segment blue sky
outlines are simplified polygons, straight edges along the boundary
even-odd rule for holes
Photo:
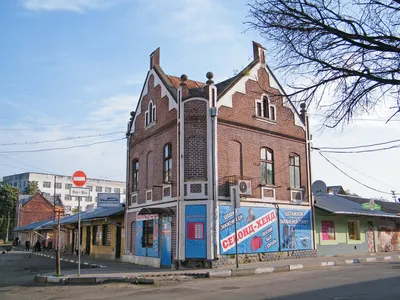
[[[149,53],[161,46],[161,66],[167,73],[179,76],[184,72],[192,79],[204,81],[206,72],[214,71],[216,81],[224,80],[249,63],[252,55],[251,40],[263,43],[262,39],[244,25],[248,12],[244,1],[236,0],[24,0],[0,2],[0,34],[1,38],[0,67],[0,143],[16,143],[51,140],[124,131],[129,117],[129,111],[134,110],[149,66]],[[11,150],[28,150],[79,145],[122,138],[123,132],[112,135],[33,145],[0,146],[0,172],[0,176],[29,171],[52,172],[69,175],[77,169],[83,169],[91,177],[124,180],[125,172],[125,140],[117,141],[89,147],[49,152],[5,154],[1,152]],[[398,121],[388,125],[375,121],[357,121],[343,130],[326,130],[317,133],[319,119],[313,118],[314,144],[322,146],[343,146],[384,141],[400,137]],[[400,189],[395,170],[400,168],[395,149],[380,156],[334,156],[343,162],[336,164],[361,181],[380,189]],[[318,156],[313,154],[313,179],[324,179],[329,184],[342,184],[346,187],[365,196],[384,196],[369,191],[340,174]],[[391,113],[383,106],[372,118],[383,118]],[[381,161],[377,166],[367,167],[365,160]],[[379,178],[380,183],[370,177]]]

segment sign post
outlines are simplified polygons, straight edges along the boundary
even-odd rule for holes
[[[235,246],[236,268],[239,268],[238,251],[238,246],[237,227],[237,214],[236,212],[239,205],[240,208],[240,198],[238,197],[237,190],[236,188],[232,188],[233,196],[233,203],[234,217],[234,221],[235,239]]]
[[[81,262],[80,258],[81,254],[80,244],[81,236],[81,206],[80,201],[81,197],[78,196],[78,276],[80,276],[80,266]],[[77,171],[73,174],[72,178],[73,184],[79,187],[85,186],[87,178],[85,173],[82,171]]]

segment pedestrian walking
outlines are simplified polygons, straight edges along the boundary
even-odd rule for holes
[[[28,239],[25,243],[26,247],[26,251],[30,251],[30,242]]]

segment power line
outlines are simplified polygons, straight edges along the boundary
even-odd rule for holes
[[[341,147],[315,147],[316,150],[328,149],[337,150],[353,149],[370,147],[383,145],[398,142],[400,142],[400,139],[395,139],[397,140],[394,140],[383,142],[371,144],[357,146]]]
[[[116,139],[103,141],[80,145],[66,147],[50,148],[43,149],[29,150],[15,150],[5,151],[1,151],[0,154],[20,153],[26,153],[43,152],[48,151],[65,150],[75,148],[82,148],[91,146],[99,144],[109,143],[117,141],[120,141],[126,138],[127,137],[123,137],[123,138]]]
[[[367,188],[375,191],[378,192],[386,194],[392,195],[392,193],[379,190],[369,186],[359,181],[353,177],[349,175],[338,167],[325,156],[320,152],[319,153],[320,155],[334,167],[346,176],[353,180],[354,181]]]
[[[394,145],[389,147],[374,149],[363,150],[351,151],[342,151],[326,150],[322,150],[318,148],[312,147],[313,150],[320,150],[320,152],[327,153],[331,153],[346,154],[365,153],[381,151],[383,151],[398,148],[400,148],[400,144],[396,145]]]
[[[66,141],[80,139],[105,136],[113,135],[121,133],[124,133],[124,131],[115,131],[117,132],[103,133],[105,134],[89,135],[85,136],[71,137],[53,140],[41,141],[30,142],[14,143],[6,143],[0,144],[0,146],[4,146],[21,145],[29,145],[36,144],[49,143],[62,141]]]

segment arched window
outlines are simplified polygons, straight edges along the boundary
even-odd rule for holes
[[[138,191],[138,182],[139,166],[139,162],[136,158],[132,163],[132,190],[133,192]]]
[[[169,143],[165,145],[163,151],[163,181],[164,183],[168,183],[172,182],[172,147],[171,143]]]
[[[150,125],[154,122],[156,121],[156,105],[152,103],[154,102],[151,100],[148,105],[148,109],[145,113],[145,127],[149,126]]]
[[[271,149],[267,148],[261,148],[261,164],[260,162],[261,168],[261,184],[266,185],[264,184],[270,185],[274,185],[274,161],[273,152]]]
[[[267,96],[263,96],[262,99],[260,99],[256,100],[256,116],[262,119],[266,119],[274,121],[276,121],[276,108],[274,104],[271,104],[269,99]]]
[[[300,156],[294,153],[293,153],[289,156],[290,176],[290,187],[299,188],[300,188],[301,183],[300,182]]]

